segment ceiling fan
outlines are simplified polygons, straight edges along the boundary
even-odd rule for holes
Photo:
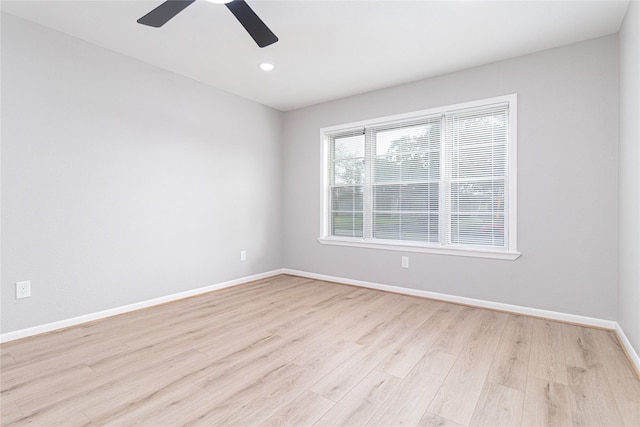
[[[225,3],[226,6],[242,25],[258,45],[261,49],[278,41],[277,37],[256,14],[244,0],[207,0],[216,3]],[[138,23],[158,28],[162,26],[184,9],[196,0],[167,0],[141,18],[137,20]]]

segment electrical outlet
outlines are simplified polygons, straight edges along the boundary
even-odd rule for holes
[[[30,281],[22,281],[20,282],[16,282],[16,299],[18,299],[27,298],[31,296],[31,285]]]
[[[247,255],[245,250],[242,250],[240,253],[240,261],[246,261],[246,259]]]
[[[409,268],[409,257],[405,256],[402,256],[401,261],[401,267],[404,268]]]

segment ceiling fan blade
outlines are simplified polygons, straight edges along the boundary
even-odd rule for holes
[[[265,47],[278,41],[277,37],[264,23],[244,0],[235,0],[226,4],[227,7],[244,27],[258,45],[260,48]]]
[[[162,26],[180,12],[196,0],[167,0],[151,11],[136,21],[139,23],[157,28]]]

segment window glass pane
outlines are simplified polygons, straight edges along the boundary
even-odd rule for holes
[[[461,182],[451,184],[451,211],[455,213],[499,213],[503,214],[505,210],[504,201],[504,180],[493,180],[489,181]]]
[[[468,145],[453,151],[452,155],[451,172],[452,178],[465,178],[495,176],[506,176],[506,146],[495,144],[478,144],[476,145]]]
[[[448,139],[447,144],[451,152],[448,167],[450,175],[453,179],[462,178],[506,176],[508,131],[507,110],[503,105],[495,108],[483,109],[475,111],[452,114],[446,118]]]
[[[348,160],[344,160],[336,161],[334,165],[334,172],[333,183],[336,185],[343,185],[364,184],[364,159],[350,159]]]
[[[429,123],[374,131],[375,146],[374,173],[374,183],[390,182],[419,181],[439,179],[440,169],[440,122],[435,120]]]
[[[428,123],[410,126],[398,127],[390,129],[375,131],[376,137],[376,156],[389,155],[394,155],[403,152],[409,152],[438,150],[440,145],[440,127],[439,120],[434,120]]]
[[[378,185],[373,188],[373,210],[379,212],[400,211],[400,185]]]
[[[499,214],[494,215],[453,214],[451,218],[451,243],[456,244],[462,244],[505,247],[504,216]]]
[[[404,153],[389,155],[379,156],[375,158],[375,171],[374,182],[378,183],[391,182],[416,181],[435,180],[439,179],[440,169],[440,156],[439,152],[422,152],[420,153]]]
[[[439,203],[439,183],[430,183],[428,184],[411,184],[377,185],[373,187],[373,237],[380,239],[437,242],[439,238],[438,209]]]
[[[438,211],[439,203],[439,183],[430,183],[428,184],[411,184],[402,186],[401,197],[401,209],[404,211]]]
[[[363,237],[363,186],[348,186],[346,187],[335,187],[331,189],[331,201],[332,217],[331,221],[332,235],[338,236],[355,237]]]
[[[373,237],[379,239],[400,240],[400,214],[386,213],[374,213],[373,220]]]
[[[475,111],[460,113],[455,113],[448,117],[450,137],[454,140],[456,145],[461,147],[486,143],[505,143],[507,139],[507,132],[508,128],[506,107],[502,106],[496,108],[482,109]]]
[[[439,222],[437,213],[374,213],[374,219],[373,237],[379,239],[415,241],[434,242],[438,242],[439,238]]]
[[[374,181],[375,183],[394,182],[398,182],[402,181],[401,164],[394,156],[385,156],[383,157],[376,157],[374,163],[374,168],[375,172]]]
[[[364,158],[365,153],[364,146],[365,139],[363,134],[359,135],[340,136],[334,138],[334,159],[339,160],[343,159]]]
[[[350,186],[348,187],[335,187],[331,189],[331,207],[332,211],[353,212],[363,212],[363,187],[359,186]]]
[[[332,236],[355,237],[363,237],[363,217],[362,213],[354,212],[332,212]]]
[[[408,214],[406,213],[402,215],[402,227],[400,233],[400,240],[412,241],[439,242],[439,230],[438,217],[437,213],[433,214]]]
[[[430,184],[382,185],[377,185],[373,187],[373,210],[378,212],[389,211],[438,211],[439,201],[439,183],[428,183]]]

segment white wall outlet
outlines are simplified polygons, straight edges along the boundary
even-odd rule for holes
[[[409,257],[405,256],[402,256],[401,261],[401,267],[404,268],[409,268]]]
[[[245,250],[242,250],[240,253],[240,261],[246,261],[246,259],[247,255]]]
[[[21,282],[16,282],[16,299],[18,299],[27,298],[31,296],[31,285],[30,281],[19,281]]]

